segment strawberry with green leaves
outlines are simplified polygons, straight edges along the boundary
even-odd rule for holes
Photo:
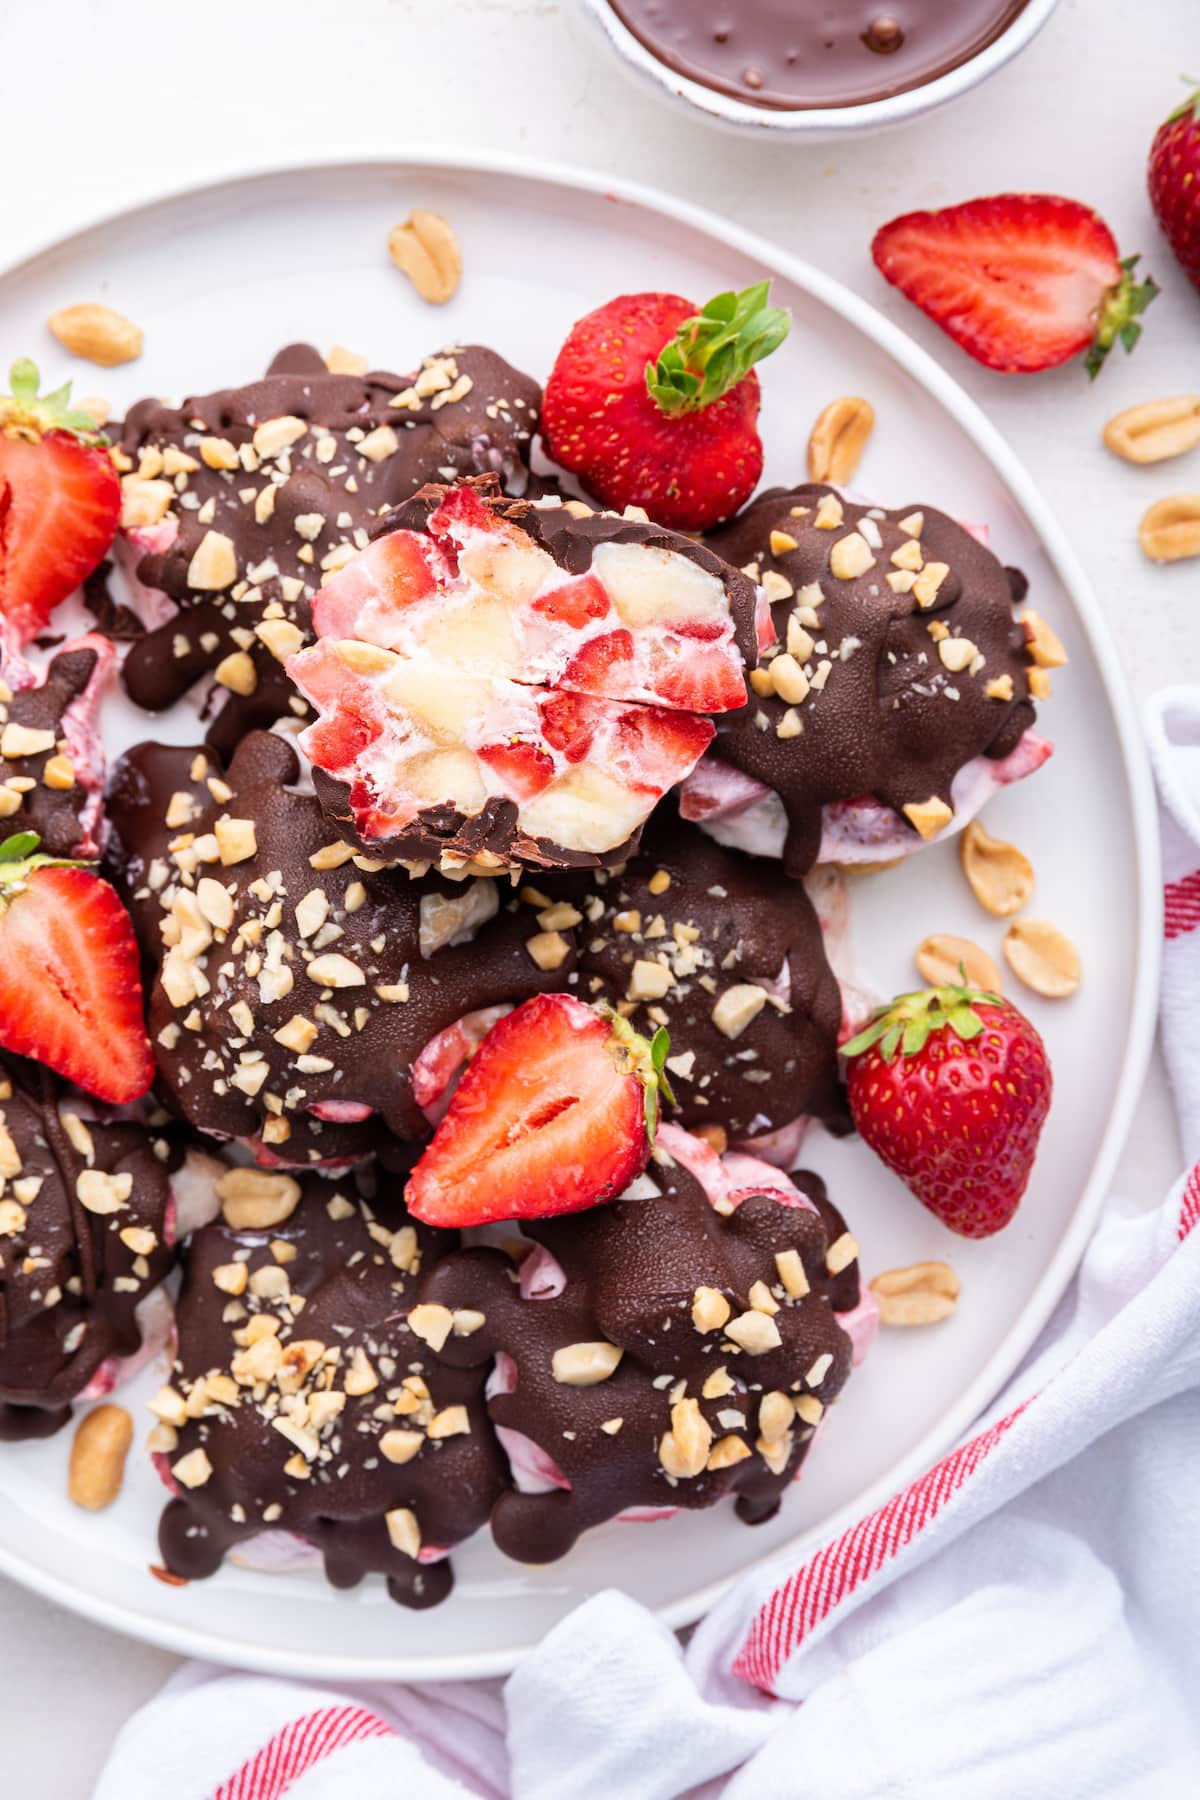
[[[553,1216],[583,1210],[619,1195],[646,1166],[657,1130],[660,1096],[673,1100],[664,1070],[669,1044],[665,1030],[646,1041],[612,1008],[589,1006],[567,994],[537,995],[501,1019],[487,1035],[467,1067],[443,1120],[412,1173],[405,1196],[412,1214],[429,1225],[464,1228],[499,1220]]]
[[[1200,88],[1196,89],[1168,116],[1155,135],[1150,152],[1148,178],[1150,197],[1156,217],[1179,263],[1194,286],[1200,290]]]
[[[753,367],[779,347],[791,327],[788,314],[767,304],[767,281],[717,296],[700,311],[680,296],[655,292],[620,296],[577,321],[559,354],[545,388],[541,427],[549,454],[608,508],[643,507],[655,523],[685,531],[703,531],[733,514],[755,490],[762,472],[763,454],[757,427],[761,388]]]
[[[904,995],[878,1011],[869,1025],[844,1046],[851,1112],[862,1138],[945,1226],[963,1236],[982,1239],[1008,1225],[1028,1184],[1052,1092],[1051,1070],[1043,1041],[1031,1022],[1001,996],[969,988],[963,983]]]
[[[1137,256],[1121,259],[1112,232],[1096,212],[1082,203],[1055,195],[1007,193],[898,217],[879,229],[871,245],[878,270],[979,363],[1003,373],[1038,373],[1084,353],[1088,376],[1096,376],[1114,342],[1131,352],[1142,332],[1140,317],[1159,291],[1153,279],[1135,280]]]
[[[119,478],[92,415],[70,406],[70,382],[44,397],[38,393],[38,369],[27,359],[20,359],[11,369],[12,394],[0,398],[0,607],[13,648],[19,648],[45,628],[56,606],[73,592],[99,564],[114,541],[122,506]]]
[[[145,1095],[154,1076],[154,1063],[144,1024],[138,954],[131,920],[111,884],[80,864],[39,855],[37,834],[21,833],[0,844],[0,1047],[42,1063],[98,1098],[121,1105]]]

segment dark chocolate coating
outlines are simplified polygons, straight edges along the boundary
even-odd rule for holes
[[[529,482],[527,455],[542,398],[538,386],[484,346],[453,347],[409,374],[332,375],[311,345],[291,345],[276,356],[266,377],[242,387],[188,399],[178,409],[149,398],[131,408],[119,445],[136,466],[142,451],[173,446],[198,461],[173,512],[181,528],[169,551],[142,556],[136,572],[145,585],[163,590],[181,608],[179,615],[133,644],[122,672],[129,697],[150,711],[164,711],[236,649],[247,649],[255,665],[258,685],[250,696],[228,694],[209,731],[209,744],[227,755],[246,731],[307,712],[277,660],[252,634],[270,606],[308,635],[311,600],[322,580],[321,561],[341,545],[362,546],[378,515],[429,481],[494,470],[507,492],[524,494]],[[304,419],[311,429],[278,461],[232,472],[210,469],[199,459],[199,438],[222,437],[237,447],[251,446],[256,425],[282,416]],[[209,528],[230,537],[237,553],[239,588],[214,595],[188,585],[191,556]],[[379,426],[391,426],[399,440],[398,450],[379,461],[360,455],[356,444]],[[288,469],[270,516],[258,523],[254,503],[274,470]],[[444,386],[418,399],[412,388],[428,365],[445,364]],[[318,514],[325,522],[313,543],[297,534],[296,519]],[[465,379],[471,386],[452,402],[443,398]],[[398,408],[392,401],[403,392],[414,402]]]
[[[330,819],[342,835],[372,855],[388,861],[438,861],[445,855],[497,865],[518,864],[538,868],[607,868],[625,862],[637,847],[640,831],[601,855],[575,851],[517,831],[517,805],[503,798],[490,799],[476,816],[468,817],[450,805],[423,810],[396,836],[365,839],[357,832],[352,786],[316,767],[313,784]],[[754,583],[699,542],[679,533],[619,514],[595,512],[579,517],[565,506],[539,506],[523,500],[506,500],[494,478],[483,477],[470,483],[496,513],[520,527],[572,577],[587,572],[597,545],[612,542],[672,550],[723,582],[728,595],[738,650],[751,667],[756,655]],[[433,483],[382,517],[372,535],[377,538],[399,529],[424,533],[431,515],[446,497],[450,487]]]
[[[453,1547],[485,1523],[503,1483],[503,1464],[482,1403],[482,1373],[434,1365],[427,1346],[407,1327],[418,1276],[455,1238],[410,1220],[399,1198],[400,1182],[386,1178],[368,1204],[352,1185],[309,1176],[292,1217],[268,1231],[235,1231],[222,1222],[205,1227],[191,1239],[177,1313],[179,1346],[170,1382],[186,1397],[206,1375],[233,1380],[238,1336],[256,1313],[278,1320],[286,1395],[275,1378],[237,1381],[237,1400],[207,1394],[204,1413],[179,1427],[177,1446],[163,1458],[163,1472],[196,1449],[204,1450],[213,1471],[201,1485],[180,1487],[160,1520],[159,1543],[166,1568],[189,1580],[212,1575],[232,1547],[264,1530],[295,1533],[321,1551],[328,1580],[336,1587],[354,1587],[369,1573],[383,1574],[393,1599],[415,1608],[433,1605],[448,1595],[453,1579],[447,1560],[423,1564],[392,1546],[384,1515],[402,1507],[415,1513],[424,1546]],[[343,1409],[319,1430],[320,1453],[306,1458],[307,1476],[285,1469],[298,1448],[271,1423],[324,1387],[342,1393],[357,1350],[364,1352],[377,1384],[364,1394],[345,1394]],[[423,1433],[434,1415],[453,1405],[465,1407],[470,1431],[426,1439],[408,1463],[389,1462],[378,1443],[390,1428]],[[213,1283],[213,1270],[243,1261],[249,1273],[245,1294],[233,1299]],[[415,1230],[417,1265],[403,1270],[394,1262],[389,1241],[401,1229]],[[287,1287],[277,1298],[255,1293],[255,1272],[268,1270]],[[308,1345],[294,1374],[288,1375],[288,1345]],[[335,1365],[321,1359],[313,1345],[341,1353]],[[420,1378],[427,1384],[424,1396],[402,1386]],[[294,1314],[287,1297],[304,1296],[303,1310]],[[280,1263],[271,1244],[295,1255]]]
[[[833,664],[824,691],[813,691],[798,709],[804,731],[788,739],[776,735],[787,704],[775,696],[752,695],[747,708],[717,719],[718,736],[709,754],[755,778],[780,795],[790,826],[784,858],[791,874],[809,869],[818,853],[823,805],[872,796],[896,810],[937,797],[949,804],[954,775],[977,755],[1004,758],[1034,721],[1024,634],[1011,609],[1024,593],[1024,580],[953,520],[927,505],[885,510],[843,500],[844,524],[821,530],[812,523],[819,501],[834,489],[811,484],[767,492],[729,524],[709,534],[710,545],[733,563],[778,573],[796,590],[818,582],[825,597],[809,634],[818,643],[814,663],[827,653]],[[932,607],[923,610],[911,593],[894,593],[887,583],[891,554],[908,539],[897,523],[917,511],[925,516],[919,544],[925,559],[950,566]],[[872,568],[851,581],[833,577],[829,565],[831,550],[865,518],[874,521],[882,541]],[[974,643],[987,661],[980,675],[949,673],[927,628],[935,620]],[[784,645],[795,596],[771,604],[777,640]],[[985,682],[1007,674],[1012,678],[1012,701],[987,697]],[[796,547],[773,556],[769,540],[774,530],[796,539]],[[836,654],[847,638],[859,641],[845,661]]]
[[[837,1035],[841,1017],[841,992],[827,961],[819,924],[804,888],[784,875],[777,863],[722,848],[663,806],[648,825],[640,851],[625,867],[589,880],[538,878],[546,893],[569,895],[586,917],[580,927],[577,991],[582,999],[619,1004],[627,1000],[633,962],[665,960],[674,980],[662,999],[639,1003],[629,1016],[637,1029],[650,1037],[663,1024],[670,1034],[672,1063],[692,1052],[690,1074],[670,1073],[678,1105],[667,1116],[686,1127],[719,1123],[734,1140],[776,1130],[803,1113],[843,1127],[846,1103],[838,1074]],[[768,1003],[734,1040],[713,1023],[713,1007],[725,989],[757,980],[771,983],[785,966],[790,980],[789,1011]],[[651,892],[648,883],[670,876],[666,891]],[[629,925],[640,915],[638,930],[616,929],[614,917]]]
[[[60,1114],[85,1112],[90,1104],[42,1066],[0,1052],[0,1079],[7,1090],[0,1104],[5,1175],[0,1228],[0,1439],[39,1437],[57,1430],[70,1417],[70,1405],[109,1357],[131,1356],[142,1344],[135,1313],[140,1301],[165,1278],[174,1260],[166,1140],[135,1123],[87,1123],[94,1151],[90,1161],[72,1144]],[[132,1176],[131,1195],[118,1211],[104,1215],[85,1209],[77,1194],[78,1177],[88,1166],[107,1174]],[[145,1227],[154,1233],[155,1245],[143,1256],[121,1240],[120,1232]],[[24,1180],[40,1180],[35,1196],[20,1199]]]
[[[415,881],[404,871],[361,868],[348,859],[333,869],[313,869],[309,858],[336,840],[315,798],[290,788],[300,774],[297,753],[280,735],[254,732],[240,744],[226,775],[211,755],[203,775],[191,776],[198,750],[146,744],[131,751],[116,770],[109,800],[112,875],[130,908],[148,970],[148,1021],[162,1088],[172,1105],[200,1130],[222,1137],[258,1139],[272,1117],[280,1121],[267,1134],[275,1157],[294,1164],[353,1160],[374,1150],[382,1131],[409,1140],[427,1135],[430,1128],[412,1093],[411,1065],[429,1039],[467,1013],[559,987],[571,965],[551,974],[538,969],[524,946],[533,929],[504,903],[468,941],[420,954],[421,903],[463,896],[463,885],[432,874]],[[233,893],[234,924],[206,951],[209,991],[190,1004],[173,1006],[162,978],[165,951],[161,931],[175,884],[189,887],[169,849],[181,836],[209,834],[222,816],[254,822],[256,854],[225,868],[216,862],[198,864],[194,877],[213,876]],[[304,973],[313,953],[347,957],[365,978],[358,984],[326,989]],[[273,932],[293,986],[279,998],[264,998],[256,972],[258,956],[269,953]],[[320,1026],[307,1053],[328,1067],[298,1067],[298,1053],[273,1035],[297,1014]],[[381,1116],[361,1123],[322,1123],[306,1107],[345,1100],[364,1103]],[[232,1084],[243,1049],[260,1050],[269,1076],[253,1095]],[[307,938],[300,936],[294,908],[315,889],[326,898],[327,922]],[[179,792],[191,795],[194,815],[185,831],[164,824],[169,800]],[[244,1034],[231,1011],[240,1002],[251,1009],[254,1031]],[[382,999],[376,989],[407,985],[409,999]],[[206,784],[221,779],[232,793],[217,801]],[[347,889],[359,888],[356,910],[346,910]],[[268,1095],[282,1103],[278,1114],[267,1106]]]
[[[809,1449],[813,1426],[796,1420],[778,1473],[756,1451],[758,1404],[769,1390],[833,1401],[851,1373],[851,1344],[835,1316],[858,1303],[857,1264],[832,1279],[825,1270],[826,1248],[845,1230],[818,1177],[807,1173],[792,1178],[820,1209],[786,1207],[765,1195],[749,1196],[729,1218],[714,1211],[698,1181],[680,1166],[649,1170],[664,1191],[659,1198],[617,1202],[561,1219],[523,1221],[523,1229],[551,1252],[565,1272],[566,1285],[558,1298],[522,1299],[502,1252],[476,1249],[447,1256],[422,1282],[422,1301],[484,1312],[486,1325],[470,1338],[447,1338],[439,1359],[461,1368],[502,1351],[516,1365],[517,1389],[487,1402],[494,1424],[521,1432],[544,1450],[572,1485],[539,1495],[507,1490],[497,1502],[491,1525],[500,1550],[522,1562],[550,1562],[568,1551],[581,1533],[630,1507],[703,1509],[734,1492],[740,1518],[754,1524],[772,1515]],[[672,1480],[660,1463],[659,1446],[679,1398],[695,1398],[716,1442],[734,1432],[744,1438],[752,1454],[726,1468]],[[697,1286],[720,1289],[735,1316],[748,1309],[750,1288],[760,1280],[773,1290],[781,1345],[758,1356],[738,1349],[718,1330],[700,1334],[690,1315]],[[590,1387],[556,1381],[551,1365],[555,1349],[604,1341],[619,1346],[624,1355],[612,1376]],[[779,1283],[774,1253],[790,1248],[798,1250],[811,1288],[806,1297],[791,1301]],[[732,1392],[706,1400],[702,1386],[722,1364],[733,1381]],[[805,1373],[826,1353],[831,1359],[820,1381],[808,1387]],[[717,1416],[729,1409],[743,1413],[744,1429]],[[601,1429],[616,1418],[623,1422],[614,1433]]]
[[[58,753],[64,711],[84,693],[96,669],[98,658],[95,649],[80,647],[61,651],[49,661],[44,679],[36,686],[14,689],[11,700],[0,706],[0,720],[55,734],[55,745],[40,754],[5,759],[0,767],[0,780],[25,777],[36,784],[20,796],[20,808],[0,822],[0,838],[28,830],[38,833],[41,853],[67,859],[96,855],[95,839],[84,831],[80,817],[89,795],[77,779],[68,790],[46,786],[43,777],[47,763]]]

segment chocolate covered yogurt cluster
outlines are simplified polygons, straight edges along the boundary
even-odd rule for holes
[[[0,1052],[0,1438],[45,1437],[66,1423],[73,1403],[105,1395],[166,1345],[172,1308],[162,1285],[175,1262],[177,1240],[203,1215],[172,1191],[171,1169],[178,1161],[168,1136],[131,1121],[96,1119],[94,1104],[37,1064]]]
[[[740,1518],[754,1524],[772,1515],[807,1454],[816,1428],[850,1374],[855,1342],[843,1323],[862,1324],[856,1245],[815,1175],[788,1177],[748,1157],[720,1158],[679,1128],[666,1125],[649,1169],[626,1198],[567,1218],[525,1222],[535,1246],[515,1270],[504,1252],[483,1248],[452,1253],[423,1281],[422,1312],[438,1326],[438,1361],[456,1369],[491,1365],[487,1408],[509,1459],[514,1483],[498,1500],[491,1522],[497,1545],[519,1561],[546,1562],[566,1553],[582,1531],[616,1516],[639,1518],[710,1506],[733,1493]],[[456,1335],[452,1321],[464,1311],[483,1318],[477,1332]]]
[[[1064,660],[1060,646],[1032,610],[1013,616],[1028,586],[1019,571],[1006,569],[978,537],[931,506],[887,510],[843,498],[833,487],[813,484],[764,494],[731,523],[709,534],[710,544],[759,583],[771,607],[771,638],[750,677],[751,704],[718,723],[717,741],[683,790],[683,813],[723,838],[764,854],[783,855],[790,872],[801,872],[819,859],[847,863],[888,861],[966,823],[992,791],[1039,768],[1053,748],[1034,733],[1035,701],[1050,694],[1048,668]]]
[[[227,770],[211,750],[141,745],[119,765],[109,797],[114,875],[132,913],[147,967],[148,1020],[163,1097],[173,1110],[210,1138],[240,1140],[267,1164],[343,1166],[363,1159],[388,1141],[420,1139],[430,1128],[417,1094],[436,1099],[449,1071],[435,1079],[425,1048],[436,1042],[439,1068],[459,1022],[559,985],[568,971],[541,965],[527,949],[530,927],[501,904],[502,890],[494,880],[387,871],[333,834],[315,797],[299,788],[300,758],[284,738],[259,731],[242,740]]]
[[[422,1274],[455,1240],[408,1219],[396,1176],[382,1176],[369,1197],[355,1184],[228,1167],[215,1180],[222,1216],[191,1239],[178,1312],[178,1345],[168,1379],[151,1405],[158,1421],[152,1442],[160,1473],[174,1495],[161,1520],[160,1547],[167,1570],[188,1580],[211,1575],[231,1551],[245,1566],[276,1570],[319,1559],[331,1584],[350,1588],[370,1572],[383,1575],[394,1600],[421,1608],[445,1599],[452,1585],[447,1550],[483,1526],[503,1486],[502,1457],[483,1408],[483,1373],[434,1361],[416,1293]],[[464,1309],[450,1320],[449,1331],[465,1336],[482,1329],[482,1319]]]
[[[523,494],[529,485],[528,452],[541,404],[539,387],[484,346],[448,347],[408,374],[331,372],[311,345],[282,349],[260,381],[188,399],[178,408],[150,398],[130,409],[116,452],[125,497],[117,552],[128,573],[147,634],[131,647],[122,671],[129,698],[153,713],[171,707],[203,678],[212,678],[218,700],[208,739],[227,754],[246,730],[307,713],[282,664],[309,636],[311,600],[323,582],[365,548],[378,516],[429,482],[493,471],[506,493]]]

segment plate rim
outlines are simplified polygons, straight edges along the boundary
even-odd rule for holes
[[[790,1552],[799,1560],[883,1503],[946,1452],[985,1411],[1015,1373],[1064,1293],[1089,1240],[1128,1134],[1150,1059],[1157,1019],[1162,911],[1157,809],[1149,756],[1111,633],[1083,567],[1033,477],[983,410],[929,352],[843,283],[765,237],[663,188],[552,158],[420,144],[386,157],[336,152],[315,160],[299,153],[244,170],[168,186],[71,225],[0,266],[0,289],[46,255],[66,250],[79,238],[160,208],[300,175],[401,174],[407,171],[511,179],[606,199],[664,216],[784,277],[841,316],[927,391],[984,456],[1033,530],[1075,608],[1108,702],[1130,799],[1136,890],[1135,962],[1129,1021],[1113,1106],[1068,1228],[1011,1329],[952,1407],[886,1473],[822,1524],[748,1561],[738,1573],[700,1587],[652,1611],[670,1629],[701,1618],[737,1581],[749,1580]],[[465,1680],[507,1675],[535,1646],[520,1643],[492,1650],[382,1657],[258,1650],[212,1629],[161,1619],[137,1607],[80,1591],[64,1578],[29,1563],[0,1540],[0,1573],[41,1596],[114,1631],[178,1654],[258,1672],[312,1680]]]

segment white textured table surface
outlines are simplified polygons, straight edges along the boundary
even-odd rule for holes
[[[706,204],[771,236],[863,293],[946,362],[1026,460],[1072,538],[1124,648],[1128,676],[1140,699],[1166,682],[1200,679],[1200,568],[1149,569],[1136,550],[1136,520],[1158,493],[1200,488],[1200,462],[1141,471],[1116,462],[1099,445],[1103,420],[1133,401],[1200,388],[1200,306],[1158,236],[1145,198],[1144,162],[1152,131],[1178,95],[1177,73],[1196,52],[1196,0],[1145,0],[1134,21],[1117,0],[1066,0],[1034,46],[976,95],[890,135],[826,146],[767,146],[713,133],[632,85],[577,19],[574,0],[362,0],[337,8],[312,0],[209,0],[203,9],[143,0],[44,0],[0,8],[0,67],[5,70],[0,256],[6,261],[93,218],[172,187],[281,162],[347,153],[385,155],[419,144],[512,150],[638,178]],[[1077,365],[1044,378],[1003,380],[975,367],[880,280],[868,259],[873,228],[898,212],[1008,188],[1061,191],[1097,205],[1128,252],[1140,249],[1164,286],[1136,358],[1118,357],[1092,388]],[[0,1739],[0,1793],[83,1800],[118,1726],[175,1665],[171,1656],[109,1635],[0,1580],[0,1641],[6,1648]],[[1178,1152],[1160,1064],[1154,1068],[1120,1175],[1124,1188],[1157,1195],[1176,1169]],[[5,341],[0,311],[0,364],[29,347]]]

